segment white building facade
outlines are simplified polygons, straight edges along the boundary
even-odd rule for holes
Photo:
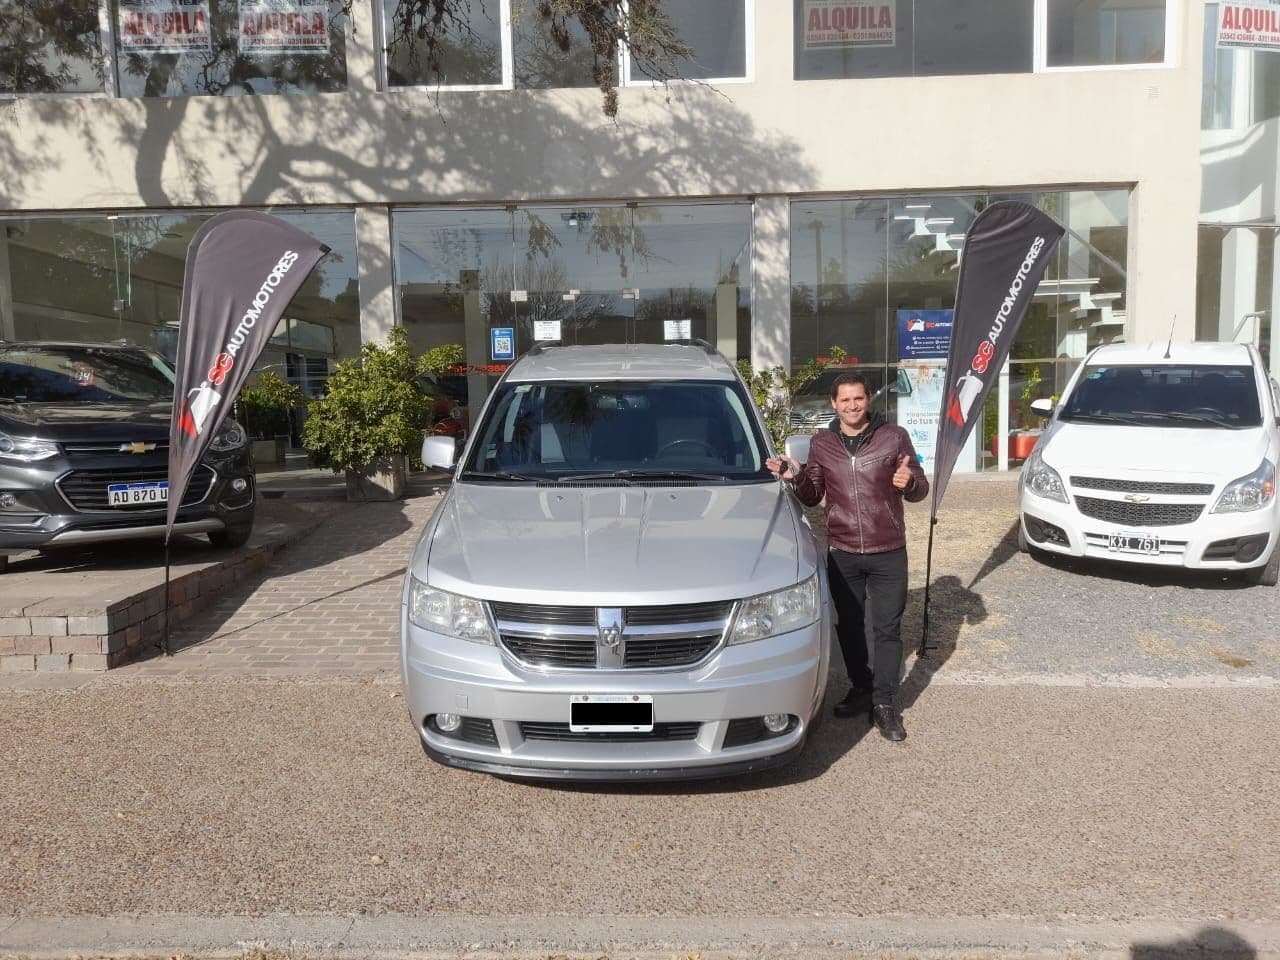
[[[1027,199],[1051,213],[1068,231],[1027,316],[968,468],[1007,468],[1009,430],[1021,426],[1029,399],[1053,393],[1091,346],[1113,339],[1249,339],[1271,346],[1277,224],[1280,51],[1217,48],[1218,5],[1189,0],[665,0],[675,25],[696,54],[679,68],[688,81],[656,86],[620,55],[617,120],[605,116],[584,47],[561,53],[523,0],[472,2],[468,30],[446,46],[438,78],[393,23],[394,0],[281,0],[67,0],[60,19],[32,14],[33,0],[0,2],[0,336],[10,339],[131,339],[165,349],[175,334],[185,246],[201,221],[224,208],[260,208],[288,218],[333,248],[294,303],[262,361],[317,395],[334,363],[402,324],[417,349],[461,342],[468,358],[461,386],[473,411],[507,361],[494,350],[495,331],[511,330],[519,353],[540,339],[580,342],[705,337],[731,357],[792,368],[839,348],[875,382],[891,383],[900,364],[898,327],[911,312],[949,310],[966,227],[990,200]]]

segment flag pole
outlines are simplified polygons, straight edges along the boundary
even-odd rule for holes
[[[918,653],[919,656],[924,656],[928,650],[929,606],[929,601],[931,581],[931,569],[934,534],[934,528],[937,523],[936,515],[931,514],[928,540],[926,566],[926,581],[923,605],[923,625],[921,641]]]
[[[164,573],[164,608],[161,644],[162,655],[170,657],[169,632],[170,560],[170,536],[167,530],[164,543],[165,564]]]

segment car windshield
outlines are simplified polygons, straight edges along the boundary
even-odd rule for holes
[[[110,348],[68,345],[64,346],[11,346],[0,348],[0,401],[23,403],[87,404],[127,401],[171,402],[173,397],[173,374],[159,356],[140,349]]]
[[[1071,395],[1066,398],[1059,416],[1063,421],[1142,424],[1173,427],[1202,427],[1228,429],[1255,427],[1261,424],[1261,412],[1253,371],[1249,366],[1151,364],[1153,365],[1086,366]]]
[[[462,480],[553,481],[592,479],[640,480],[661,479],[712,481],[772,480],[763,463],[765,446],[750,411],[750,401],[738,383],[686,381],[626,382],[622,381],[504,383],[494,396],[462,474]]]

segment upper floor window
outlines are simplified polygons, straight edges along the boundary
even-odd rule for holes
[[[345,20],[341,0],[111,0],[117,67],[118,93],[131,97],[317,93],[346,89]]]
[[[392,88],[422,86],[462,89],[520,89],[597,86],[601,71],[618,76],[620,85],[649,83],[653,78],[618,49],[597,49],[576,18],[565,18],[565,35],[554,36],[550,20],[539,11],[539,5],[523,0],[473,0],[446,13],[430,38],[430,24],[405,0],[380,0],[387,85]],[[673,63],[674,74],[683,79],[712,80],[745,79],[748,73],[749,26],[753,0],[664,0],[662,8],[678,40],[692,51]]]
[[[1025,73],[1053,69],[1165,63],[1172,43],[1173,0],[851,0],[793,0],[795,27],[795,76],[797,80],[839,78]]]
[[[102,57],[101,27],[97,0],[66,0],[52,4],[44,0],[0,0],[0,94],[49,94],[102,92],[105,87],[105,73]]]

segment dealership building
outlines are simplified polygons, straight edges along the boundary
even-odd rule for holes
[[[465,395],[474,412],[507,362],[506,331],[518,355],[540,340],[580,343],[702,338],[758,367],[797,367],[838,347],[878,385],[898,382],[901,329],[914,318],[947,316],[969,225],[990,201],[1024,199],[1052,215],[1066,231],[1028,312],[964,469],[1004,470],[1030,398],[1055,394],[1091,347],[1113,340],[1243,340],[1275,355],[1280,282],[1275,257],[1280,188],[1280,0],[1226,4],[1186,0],[663,0],[692,56],[677,65],[681,80],[657,84],[620,51],[617,119],[606,116],[584,37],[563,52],[524,0],[473,0],[440,51],[440,73],[430,73],[421,40],[397,25],[393,0],[196,0],[0,0],[0,334],[6,339],[129,340],[170,351],[177,331],[186,246],[203,221],[226,208],[259,208],[287,219],[331,248],[289,308],[261,361],[316,397],[336,363],[402,325],[417,351],[454,342],[466,348]],[[907,398],[885,393],[891,415]]]

